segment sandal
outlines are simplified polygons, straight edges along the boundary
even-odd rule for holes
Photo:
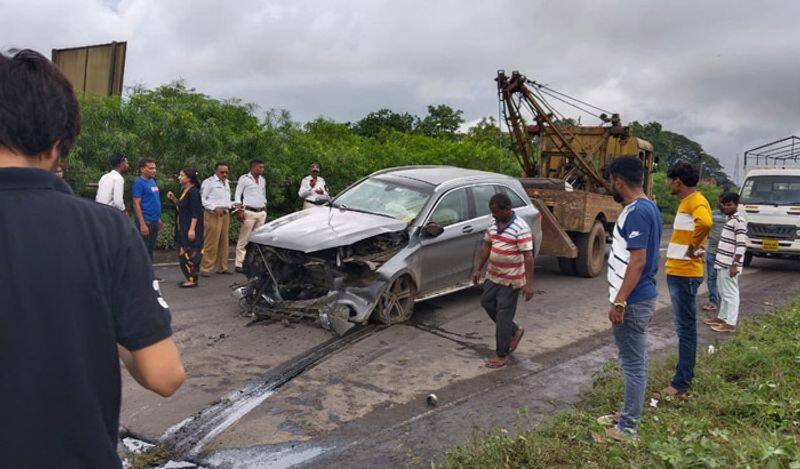
[[[706,318],[702,321],[707,325],[712,326],[724,323],[725,322],[716,317],[708,317],[710,318]]]
[[[485,367],[490,368],[496,369],[501,368],[507,366],[508,362],[508,357],[494,357],[494,358],[487,360],[484,365]]]
[[[198,287],[198,283],[194,282],[189,282],[187,283],[179,283],[179,288],[191,288]]]

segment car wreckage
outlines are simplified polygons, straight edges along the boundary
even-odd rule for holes
[[[412,316],[414,303],[472,286],[471,273],[478,257],[485,230],[492,221],[487,202],[496,193],[505,193],[511,198],[515,213],[531,225],[537,253],[541,239],[540,215],[527,197],[519,181],[499,174],[442,166],[415,166],[389,169],[377,172],[355,183],[335,198],[317,206],[279,218],[255,230],[250,237],[243,268],[248,281],[234,291],[245,313],[262,318],[288,319],[313,318],[325,328],[340,334],[371,319],[386,324],[402,323]]]

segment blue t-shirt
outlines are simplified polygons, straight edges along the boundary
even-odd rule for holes
[[[630,250],[637,249],[646,249],[646,261],[641,278],[636,286],[627,299],[627,303],[635,303],[657,297],[656,281],[655,277],[658,271],[659,259],[659,252],[663,223],[660,213],[655,203],[645,197],[636,200],[624,208],[615,225],[611,253],[609,257],[608,278],[610,289],[610,302],[614,301],[624,278],[630,258]]]
[[[133,183],[132,188],[132,197],[141,199],[140,203],[144,220],[148,222],[156,222],[160,220],[161,208],[160,193],[155,179],[147,180],[139,176]]]

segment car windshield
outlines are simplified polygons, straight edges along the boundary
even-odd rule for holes
[[[779,205],[800,205],[800,176],[755,176],[747,179],[742,190],[742,202],[746,204]]]
[[[343,193],[333,201],[333,205],[337,207],[387,216],[406,221],[410,221],[417,217],[432,193],[432,189],[401,184],[390,179],[374,177],[365,180]]]

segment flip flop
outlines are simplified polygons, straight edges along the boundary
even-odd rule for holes
[[[502,368],[508,365],[508,359],[504,360],[505,361],[500,361],[496,358],[492,358],[494,359],[487,360],[484,365],[484,366],[488,368],[497,369]]]

